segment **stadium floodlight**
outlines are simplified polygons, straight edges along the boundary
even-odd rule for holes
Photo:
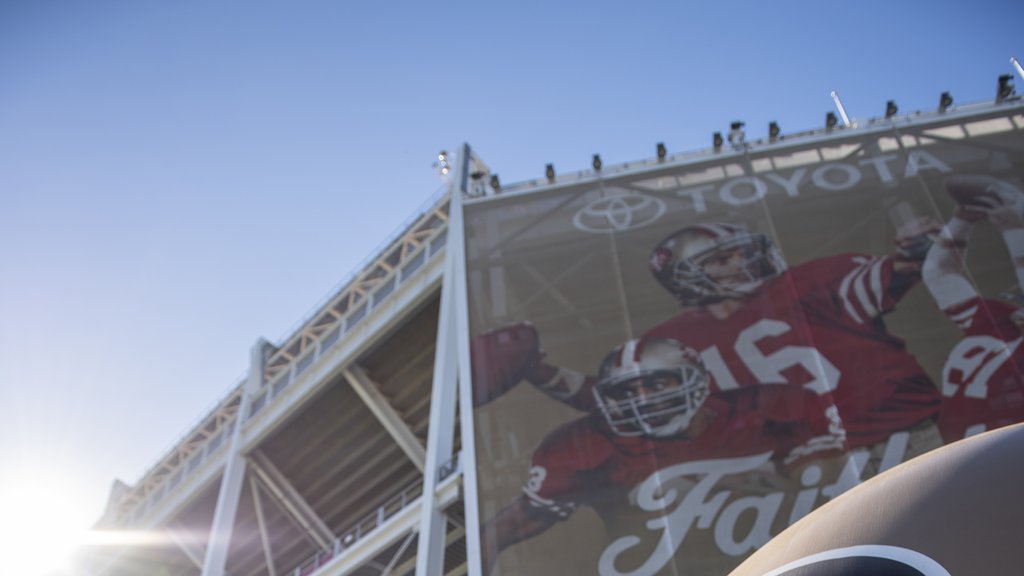
[[[938,111],[943,114],[953,103],[953,99],[950,93],[948,92],[943,92],[940,96]]]
[[[780,133],[780,127],[776,121],[771,121],[769,124],[769,130],[768,128],[769,138],[770,142],[774,142],[778,140]]]
[[[1005,74],[998,77],[998,85],[996,98],[996,102],[1002,102],[1012,97],[1014,93],[1014,86],[1012,81],[1013,77],[1009,74]]]
[[[745,143],[745,132],[743,129],[745,123],[741,121],[735,121],[730,124],[730,131],[728,137],[729,142],[732,147],[738,149],[743,147]]]
[[[499,178],[497,174],[492,174],[490,178],[490,185],[494,192],[499,193],[501,188]]]
[[[545,174],[549,182],[554,182],[555,178],[555,171],[552,163],[547,163],[545,170]]]
[[[663,162],[667,155],[667,150],[665,145],[662,141],[656,144],[656,149],[657,157],[659,162]]]
[[[720,132],[713,132],[713,145],[715,152],[720,151],[724,141],[722,136]]]
[[[885,118],[889,119],[896,115],[898,111],[898,107],[893,99],[886,102]]]
[[[599,154],[594,154],[592,160],[592,165],[595,171],[600,171],[603,164]]]
[[[442,176],[446,176],[449,172],[451,170],[451,166],[448,159],[448,153],[443,150],[438,153],[437,157],[437,161],[432,165]]]
[[[826,130],[830,131],[836,127],[837,123],[837,119],[836,115],[832,112],[827,112],[825,120],[825,124]]]

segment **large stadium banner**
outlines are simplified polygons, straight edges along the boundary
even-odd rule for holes
[[[727,150],[698,161],[672,163],[537,191],[467,200],[464,211],[482,552],[485,574],[724,575],[783,528],[862,481],[921,453],[980,431],[1024,420],[1024,355],[1020,285],[1024,268],[1024,124],[1018,108],[919,122],[892,123],[750,150]]]

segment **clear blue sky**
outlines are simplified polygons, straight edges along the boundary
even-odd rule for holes
[[[4,456],[0,493],[16,491],[17,480],[48,477],[83,505],[87,524],[99,516],[114,477],[133,482],[246,371],[249,347],[259,335],[276,341],[441,185],[431,166],[437,151],[468,141],[506,183],[536,178],[550,161],[561,171],[585,169],[596,152],[609,164],[651,157],[660,140],[674,153],[709,146],[710,134],[745,119],[750,137],[762,137],[772,119],[786,132],[819,127],[832,105],[828,91],[838,89],[852,117],[880,116],[888,99],[896,100],[902,111],[933,108],[946,89],[961,103],[992,99],[998,74],[1011,73],[1009,56],[1024,57],[1024,3],[1017,1],[931,2],[514,2],[171,2],[7,0],[0,5],[0,451]]]

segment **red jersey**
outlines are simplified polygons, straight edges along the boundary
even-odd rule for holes
[[[757,384],[795,383],[820,395],[832,394],[847,433],[850,448],[872,445],[897,432],[936,415],[940,404],[939,392],[901,340],[888,332],[882,318],[915,283],[894,274],[892,258],[846,254],[817,259],[794,267],[767,282],[727,318],[717,319],[702,307],[688,310],[647,332],[645,336],[677,339],[700,350],[714,387],[724,390]]]
[[[834,412],[820,397],[798,388],[786,386],[770,386],[712,393],[700,410],[714,419],[695,438],[683,437],[620,436],[613,433],[599,414],[593,414],[561,426],[548,435],[534,454],[529,478],[523,492],[534,506],[566,518],[581,504],[599,505],[602,498],[618,497],[666,467],[686,462],[715,460],[765,454],[765,472],[774,473],[777,466],[789,466],[828,454],[835,454],[843,449],[843,433]]]
[[[943,369],[942,404],[938,424],[944,440],[950,442],[984,431],[1024,421],[1024,332],[1010,317],[1020,310],[1009,304],[994,300],[975,298],[950,307],[943,311],[965,332],[965,337],[951,350]]]

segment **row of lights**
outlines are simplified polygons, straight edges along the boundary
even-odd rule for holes
[[[659,162],[664,162],[667,155],[667,149],[663,141],[656,144],[656,154]],[[556,175],[553,164],[549,163],[545,165],[545,176],[549,182],[554,182]],[[600,172],[603,166],[603,162],[599,154],[594,154],[592,158],[592,167],[595,172]],[[491,177],[491,186],[497,192],[500,188],[497,175]]]
[[[1015,93],[1012,75],[1006,74],[998,77],[998,85],[996,97],[996,102],[1001,102],[1013,98]],[[730,145],[736,148],[742,148],[745,144],[744,122],[738,121],[731,124],[728,137]],[[953,103],[953,98],[949,92],[942,92],[939,99],[938,111],[944,114]],[[775,142],[782,138],[779,124],[775,121],[770,121],[768,127],[769,142]],[[831,132],[838,124],[838,119],[834,112],[827,112],[825,118],[825,129]],[[725,140],[721,132],[714,132],[712,136],[712,144],[715,152],[720,152]],[[886,102],[885,119],[892,119],[898,112],[898,106],[892,99]],[[656,144],[657,160],[664,163],[667,155],[667,150],[663,141]],[[549,183],[555,182],[556,175],[553,163],[547,163],[545,169],[545,175]],[[448,170],[447,156],[443,151],[439,156],[438,165],[442,174],[447,174]],[[602,160],[599,154],[594,154],[592,158],[592,166],[595,172],[600,172],[603,166]],[[495,192],[500,191],[500,182],[497,174],[490,176],[490,185]]]
[[[938,110],[941,113],[945,113],[949,107],[953,105],[953,99],[949,92],[942,92],[940,96]],[[885,116],[886,119],[890,119],[898,113],[898,107],[894,100],[889,100],[886,105]]]

